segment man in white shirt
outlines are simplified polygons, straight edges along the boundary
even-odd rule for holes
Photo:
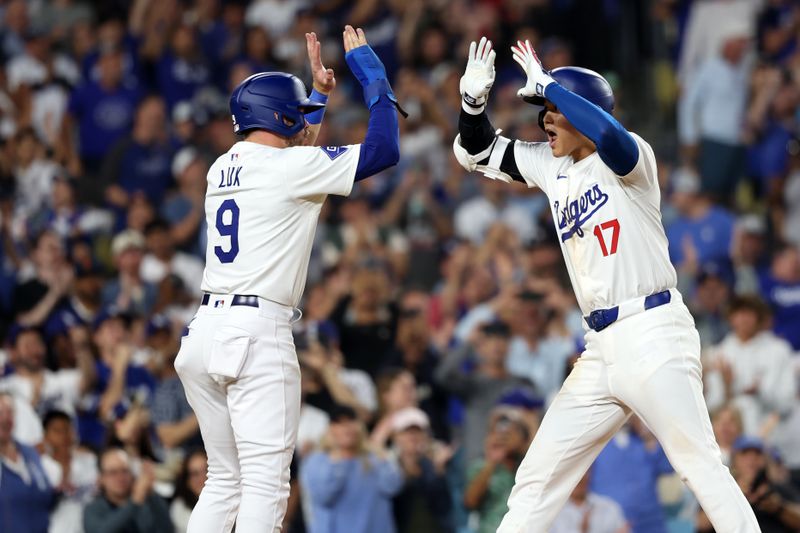
[[[51,515],[49,533],[83,533],[83,509],[94,497],[97,491],[98,472],[97,459],[94,454],[75,447],[75,429],[69,416],[62,411],[50,411],[45,416],[43,424],[45,429],[44,447],[46,451],[42,457],[42,465],[52,486],[57,488],[63,494]]]
[[[796,397],[797,389],[793,368],[792,351],[790,345],[766,328],[770,314],[769,307],[757,297],[746,296],[735,299],[731,304],[729,314],[732,330],[721,343],[711,349],[705,366],[706,400],[710,410],[716,410],[729,401],[738,408],[742,416],[744,434],[765,436],[770,416],[784,417],[792,410]]]
[[[590,470],[584,476],[573,491],[564,507],[556,517],[550,529],[550,533],[628,533],[630,530],[625,519],[622,508],[611,499],[589,491]]]
[[[11,361],[14,373],[0,380],[0,390],[5,390],[29,403],[36,410],[41,414],[51,409],[61,409],[73,415],[80,396],[92,385],[94,378],[94,364],[88,352],[79,349],[76,353],[79,368],[73,369],[48,370],[44,365],[46,348],[41,334],[38,329],[15,326],[10,334],[11,354]]]
[[[746,28],[734,27],[722,42],[718,54],[709,58],[702,64],[685,89],[685,93],[679,102],[678,115],[679,137],[687,162],[696,165],[702,179],[704,192],[711,192],[723,196],[730,193],[741,173],[744,155],[743,136],[753,60],[748,54],[750,40]]]
[[[174,274],[181,280],[187,290],[199,297],[201,293],[199,283],[203,274],[203,263],[198,257],[180,251],[176,251],[173,242],[169,224],[162,220],[156,220],[147,225],[144,234],[146,242],[147,252],[143,258],[140,268],[141,277],[146,282],[158,284],[169,274]]]

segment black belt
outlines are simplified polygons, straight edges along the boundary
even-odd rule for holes
[[[230,306],[238,306],[259,307],[259,297],[254,295],[232,295],[216,299],[214,307],[221,307],[225,305],[225,299],[229,297],[232,298]],[[205,292],[201,300],[201,305],[209,305],[211,294]]]
[[[602,309],[591,312],[588,316],[584,318],[590,328],[598,332],[604,329],[613,323],[618,319],[619,311],[619,305],[608,309]],[[668,289],[645,297],[644,302],[644,310],[648,310],[671,302],[671,293]]]

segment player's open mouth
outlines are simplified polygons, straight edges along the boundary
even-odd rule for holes
[[[557,138],[557,133],[552,129],[546,128],[545,131],[548,138],[548,143],[551,149],[554,148],[555,142]]]

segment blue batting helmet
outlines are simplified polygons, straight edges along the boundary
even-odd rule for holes
[[[290,74],[279,72],[262,72],[249,77],[239,84],[231,94],[230,106],[234,127],[234,132],[240,134],[253,129],[263,129],[289,138],[301,131],[305,126],[304,114],[312,112],[325,106],[324,104],[312,101],[308,98],[305,87],[301,80]]]
[[[567,66],[554,69],[549,73],[554,80],[568,90],[583,97],[609,113],[613,112],[614,104],[614,97],[612,89],[608,81],[596,72],[582,67]],[[544,106],[546,101],[543,97],[532,96],[522,98],[527,102],[535,105]],[[545,109],[539,113],[538,122],[540,128],[544,130],[544,121]]]
[[[567,66],[554,69],[549,73],[554,80],[568,90],[581,96],[609,113],[613,112],[614,104],[614,97],[612,89],[608,81],[596,72],[582,67]],[[530,103],[541,106],[545,105],[545,98],[539,97],[525,97],[524,100]]]

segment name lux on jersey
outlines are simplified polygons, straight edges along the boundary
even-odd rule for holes
[[[240,186],[239,175],[243,167],[239,166],[237,167],[228,167],[226,171],[221,169],[220,171],[221,177],[219,185],[218,183],[218,188]]]

